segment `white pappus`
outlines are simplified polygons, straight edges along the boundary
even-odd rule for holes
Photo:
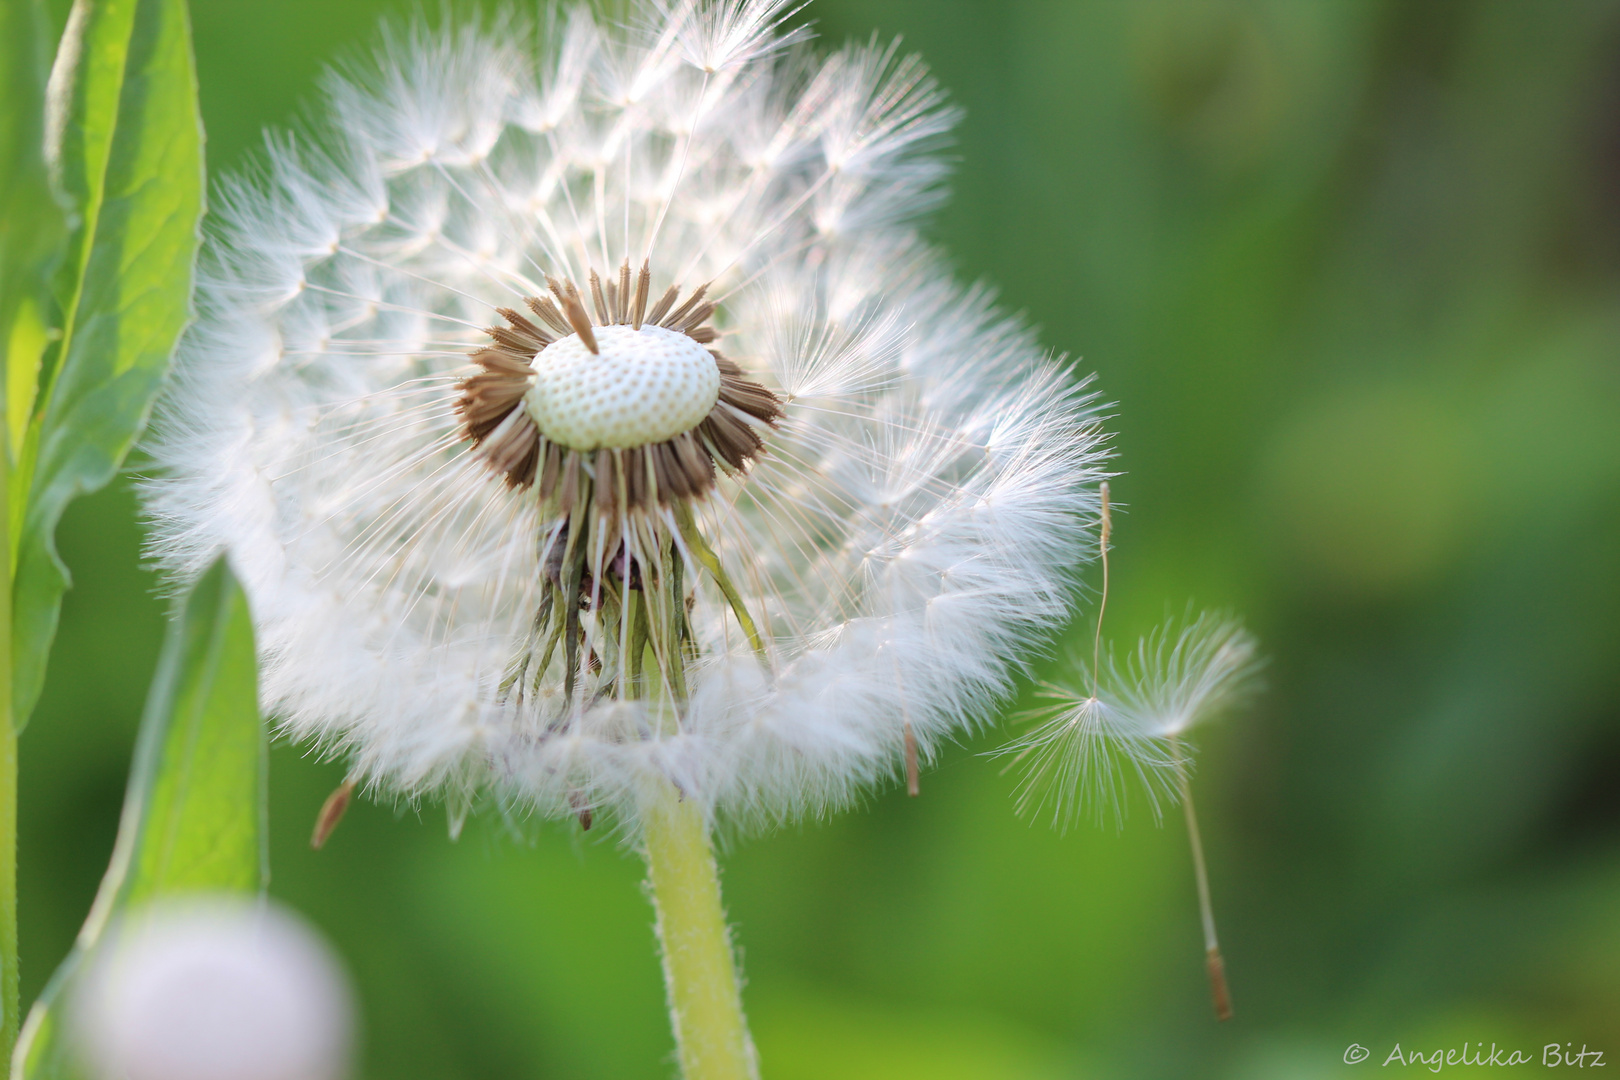
[[[1039,694],[1050,703],[1027,714],[1032,728],[997,753],[1013,755],[1024,771],[1016,796],[1018,812],[1034,817],[1049,816],[1053,826],[1064,830],[1082,815],[1124,817],[1127,777],[1136,777],[1155,818],[1180,799],[1190,761],[1182,739],[1191,728],[1237,706],[1254,692],[1260,663],[1255,639],[1233,617],[1207,612],[1157,627],[1121,660],[1110,650],[1100,651],[1096,674],[1079,659],[1072,662],[1086,688],[1060,683],[1044,683]]]
[[[560,817],[607,807],[632,827],[650,782],[668,781],[719,818],[755,825],[836,807],[991,714],[1024,654],[1069,616],[1073,573],[1088,557],[1107,449],[1094,395],[980,288],[961,288],[915,226],[943,195],[941,147],[955,116],[918,60],[874,43],[818,56],[779,0],[634,5],[624,27],[576,8],[529,20],[389,30],[374,57],[327,80],[324,114],[302,134],[272,137],[259,169],[218,192],[196,306],[149,448],[158,466],[145,488],[156,557],[182,582],[224,548],[250,596],[260,640],[264,703],[285,733],[349,758],[355,778],[386,792],[445,796],[455,817],[480,792]]]

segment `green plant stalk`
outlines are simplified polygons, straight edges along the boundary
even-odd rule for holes
[[[642,851],[649,870],[648,884],[655,911],[672,1026],[683,1080],[758,1080],[757,1060],[742,1008],[739,975],[722,904],[718,869],[703,811],[668,780],[658,780],[656,793],[643,805]],[[643,588],[623,591],[630,632],[621,636],[630,653],[625,665],[623,694],[652,703],[664,730],[676,729],[687,695],[685,675],[689,646],[682,556],[673,540],[643,572]],[[717,563],[688,516],[683,524],[689,548]],[[605,619],[609,625],[619,624],[621,615],[616,611]],[[746,622],[750,639],[758,643],[751,621]],[[730,587],[720,571],[721,588]],[[564,595],[574,595],[565,581]],[[611,607],[604,597],[604,616]]]
[[[63,214],[50,192],[43,152],[43,99],[47,59],[44,5],[37,0],[9,0],[0,7],[0,196],[0,1056],[0,1072],[7,1071],[20,1023],[17,911],[18,718],[13,704],[13,578],[17,560],[15,490],[11,476],[26,433],[35,375],[48,342],[45,281],[66,228]]]
[[[4,416],[0,414],[0,542],[6,546],[4,572],[0,572],[0,1054],[0,1069],[9,1065],[20,1024],[19,953],[17,905],[18,732],[14,714],[12,687],[12,565],[10,547],[10,484],[11,478],[10,437]]]
[[[3,1027],[0,1031],[4,1056],[0,1061],[9,1061],[18,1034],[20,1003],[19,988],[16,873],[17,797],[17,738],[9,705],[4,705],[4,731],[0,735],[0,965],[4,966],[0,974],[0,1005],[4,1010]]]
[[[702,810],[691,800],[682,800],[673,785],[665,784],[664,796],[646,811],[643,841],[662,952],[668,998],[683,1080],[758,1080],[756,1057],[742,1008],[739,979],[721,898],[718,871]]]
[[[18,1033],[20,1013],[17,889],[18,739],[13,713],[11,691],[11,595],[9,574],[0,574],[0,675],[0,1008],[3,1012],[0,1023],[0,1063],[9,1062]],[[4,515],[5,479],[0,478],[0,515]],[[0,477],[10,471],[0,464]]]
[[[17,904],[18,735],[12,692],[12,576],[14,567],[10,525],[12,460],[10,432],[4,410],[0,410],[0,545],[4,545],[5,560],[0,571],[0,1054],[0,1069],[8,1069],[20,1024],[19,951]]]

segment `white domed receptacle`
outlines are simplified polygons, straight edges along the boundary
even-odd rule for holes
[[[687,335],[649,324],[638,330],[624,324],[593,328],[599,352],[593,355],[576,334],[559,340],[542,350],[535,358],[536,379],[524,403],[545,438],[577,451],[636,447],[661,442],[696,427],[709,413],[719,398],[720,372],[711,352]]]
[[[70,1000],[70,1030],[79,1059],[93,1080],[343,1080],[349,1073],[353,1043],[354,1009],[347,981],[331,951],[303,919],[270,901],[248,897],[207,894],[157,901],[115,923],[83,972]]]

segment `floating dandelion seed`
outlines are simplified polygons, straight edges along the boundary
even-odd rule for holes
[[[1121,663],[1101,649],[1099,629],[1093,665],[1076,664],[1089,688],[1084,692],[1056,684],[1045,684],[1041,693],[1052,703],[1033,714],[1034,728],[997,753],[1008,754],[1025,769],[1017,794],[1018,812],[1038,817],[1049,815],[1055,827],[1065,830],[1082,814],[1123,816],[1129,778],[1136,777],[1157,819],[1165,801],[1182,803],[1191,845],[1215,1011],[1221,1020],[1231,1017],[1231,1006],[1214,919],[1207,872],[1190,786],[1190,765],[1183,737],[1190,728],[1231,708],[1251,693],[1259,665],[1254,639],[1234,619],[1206,613],[1180,626],[1171,623],[1157,628]]]
[[[157,556],[182,580],[226,548],[251,597],[262,645],[264,698],[284,731],[350,758],[352,780],[371,790],[446,797],[455,822],[479,793],[587,823],[603,808],[630,830],[669,786],[713,816],[755,824],[838,806],[989,712],[1025,648],[1065,618],[1106,450],[1093,398],[980,288],[957,287],[912,223],[939,200],[944,166],[934,153],[955,117],[918,61],[874,44],[818,59],[781,26],[787,4],[731,1],[642,8],[627,32],[577,9],[545,22],[389,32],[377,60],[327,82],[330,124],[271,140],[258,176],[228,182],[218,197],[197,306],[152,450],[162,469],[146,488]]]
[[[1102,653],[1102,673],[1078,664],[1088,688],[1081,692],[1057,683],[1043,683],[1042,696],[1052,703],[1031,715],[1036,727],[1004,749],[1024,765],[1024,777],[1017,791],[1019,813],[1041,816],[1051,813],[1051,823],[1066,830],[1082,814],[1124,813],[1127,777],[1137,777],[1156,819],[1166,801],[1178,801],[1186,770],[1186,752],[1180,738],[1193,726],[1218,716],[1251,694],[1258,665],[1254,639],[1237,621],[1206,613],[1180,627],[1171,622],[1152,631],[1122,663],[1109,653]]]
[[[1043,684],[1040,694],[1050,703],[1030,715],[1036,726],[1001,752],[1014,754],[1025,770],[1017,795],[1020,814],[1051,818],[1053,825],[1066,830],[1081,816],[1123,815],[1128,778],[1138,780],[1156,818],[1165,803],[1178,800],[1186,755],[1180,740],[1191,727],[1221,714],[1251,694],[1258,665],[1255,641],[1236,621],[1207,612],[1181,626],[1170,624],[1154,629],[1122,662],[1109,652],[1101,652],[1101,671],[1079,662],[1084,692],[1056,683]]]

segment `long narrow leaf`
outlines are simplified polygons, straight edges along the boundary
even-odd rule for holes
[[[0,1046],[9,1046],[16,1034],[19,995],[16,905],[16,743],[12,712],[10,612],[12,608],[13,524],[22,516],[11,500],[12,480],[31,413],[38,373],[50,339],[53,307],[47,283],[65,236],[65,218],[51,191],[44,155],[44,98],[46,63],[46,20],[42,0],[11,0],[0,4],[0,544],[5,547],[0,559]]]
[[[0,124],[0,362],[6,377],[0,387],[7,405],[0,415],[8,431],[3,447],[12,465],[26,429],[39,367],[48,341],[49,299],[45,283],[65,230],[64,216],[50,191],[44,157],[45,17],[41,0],[13,0],[0,6]]]
[[[19,727],[38,698],[68,576],[55,550],[54,530],[66,505],[77,495],[102,487],[113,477],[144,425],[178,336],[189,318],[192,276],[204,190],[202,141],[189,22],[184,0],[76,0],[50,76],[46,154],[59,188],[70,203],[72,229],[56,288],[61,314],[61,341],[47,353],[13,485],[13,550],[15,554],[13,703]]]
[[[115,916],[132,906],[161,895],[201,891],[255,891],[265,883],[266,734],[258,712],[253,631],[246,597],[222,558],[201,578],[171,624],[145,710],[113,857],[76,945],[30,1013],[14,1059],[13,1076],[27,1080],[67,1080],[75,1075],[60,1033],[60,1008],[74,975]]]

